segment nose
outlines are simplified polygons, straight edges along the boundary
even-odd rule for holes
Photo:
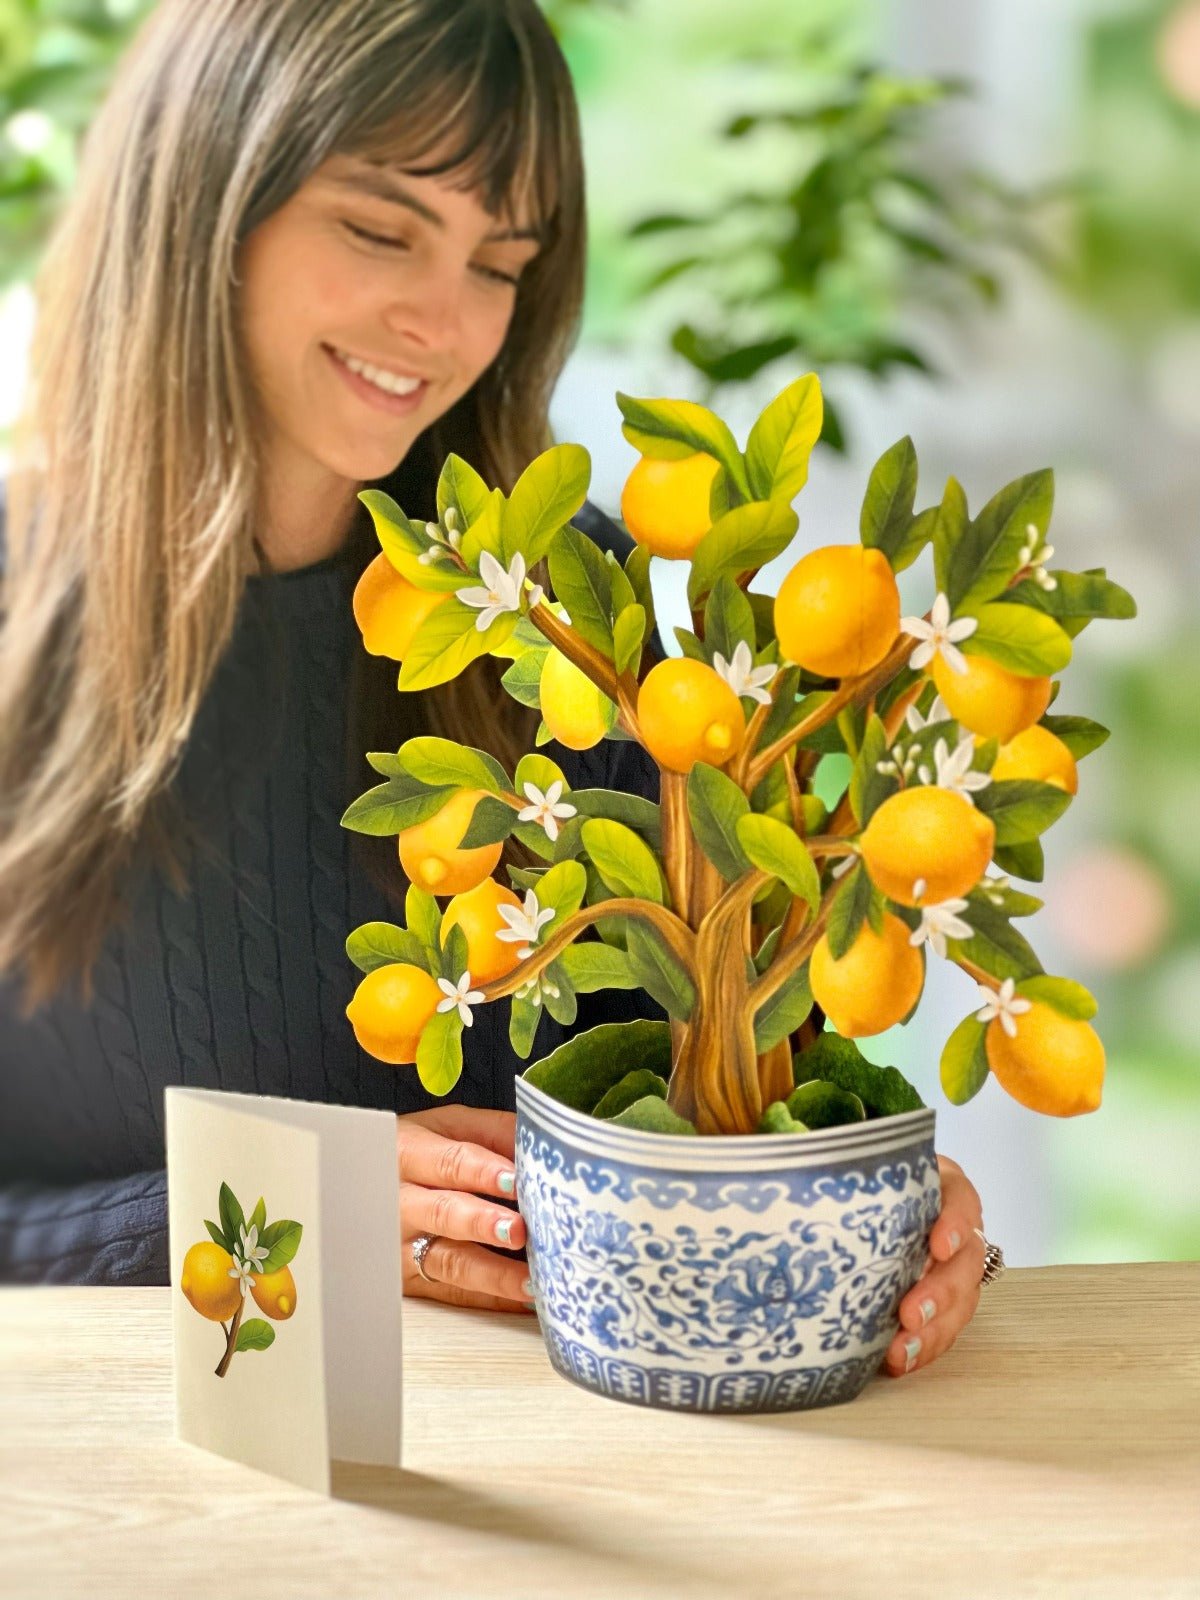
[[[409,279],[402,294],[396,296],[385,310],[385,322],[390,329],[410,340],[415,346],[432,353],[453,352],[461,341],[463,329],[464,274],[446,265],[444,261],[429,264],[423,272]]]

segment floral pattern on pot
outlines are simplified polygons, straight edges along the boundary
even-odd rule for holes
[[[930,1229],[941,1208],[931,1109],[804,1135],[695,1140],[617,1129],[572,1111],[518,1080],[517,1194],[529,1235],[528,1255],[540,1320],[553,1366],[578,1384],[633,1403],[697,1410],[803,1409],[853,1399],[878,1369],[899,1326],[897,1305],[922,1272]]]

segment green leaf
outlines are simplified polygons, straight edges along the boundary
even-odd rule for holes
[[[577,997],[560,960],[556,959],[549,963],[543,974],[558,991],[558,995],[543,991],[543,1005],[556,1022],[569,1027],[575,1023],[578,1009]]]
[[[299,1248],[303,1230],[300,1222],[290,1219],[281,1219],[266,1226],[260,1238],[260,1245],[265,1246],[268,1252],[260,1270],[265,1275],[276,1271],[293,1260]]]
[[[642,1098],[608,1120],[616,1125],[638,1129],[649,1133],[688,1136],[697,1136],[698,1131],[692,1123],[681,1117],[668,1106],[665,1101],[652,1094]]]
[[[832,901],[826,931],[833,960],[841,960],[853,945],[867,916],[873,889],[872,883],[863,864],[860,860],[841,880]]]
[[[761,500],[772,498],[790,503],[806,485],[812,451],[821,435],[824,409],[820,383],[815,373],[809,373],[791,383],[766,406],[752,427],[747,442],[745,461],[748,480],[748,497]]]
[[[649,640],[656,623],[656,612],[652,587],[649,575],[651,553],[647,547],[637,544],[626,559],[624,570],[638,602],[642,607],[646,617],[645,637]]]
[[[1096,1000],[1083,985],[1069,978],[1044,974],[1022,979],[1015,987],[1015,993],[1021,997],[1045,1003],[1063,1016],[1076,1020],[1088,1020],[1096,1014],[1098,1008]]]
[[[750,869],[751,863],[738,838],[737,826],[740,819],[749,813],[750,804],[740,786],[723,772],[710,764],[697,761],[689,772],[686,786],[687,808],[694,836],[708,858],[725,879],[732,881]]]
[[[455,984],[468,968],[469,951],[465,931],[461,924],[456,922],[445,931],[440,947],[440,956],[438,970],[435,976],[445,978]]]
[[[429,1094],[443,1097],[455,1086],[461,1074],[463,1061],[461,1039],[464,1024],[456,1006],[443,1012],[435,1011],[423,1029],[418,1043],[415,1063],[420,1081]],[[456,923],[453,933],[462,931]]]
[[[784,1101],[776,1101],[767,1106],[762,1115],[756,1130],[759,1134],[795,1134],[809,1131],[806,1124],[798,1121],[792,1117]]]
[[[714,522],[693,553],[687,583],[688,602],[694,608],[711,588],[717,577],[723,573],[735,575],[761,567],[787,549],[798,527],[797,515],[785,501],[773,499],[768,501],[754,501],[736,507]]]
[[[346,953],[353,964],[364,974],[394,963],[410,964],[426,971],[430,970],[426,948],[417,934],[383,921],[362,924],[349,935],[346,942]]]
[[[616,894],[634,896],[661,904],[664,899],[662,873],[654,854],[640,836],[624,824],[604,818],[589,818],[582,826],[583,845],[606,885]]]
[[[626,952],[597,939],[574,942],[563,950],[556,963],[563,968],[572,987],[578,993],[588,993],[610,988],[631,989],[641,987],[632,969]]]
[[[248,1228],[257,1228],[260,1237],[265,1226],[266,1218],[265,1198],[260,1196],[249,1219]]]
[[[939,593],[948,593],[952,580],[952,572],[960,548],[966,539],[969,522],[967,499],[961,486],[952,475],[947,481],[941,503],[936,509],[932,534],[936,588]]]
[[[1010,923],[1003,913],[983,900],[968,898],[968,904],[961,914],[962,920],[975,930],[973,937],[967,940],[949,942],[948,947],[954,957],[964,957],[993,976],[1002,979],[1010,976],[1017,980],[1042,972],[1040,961],[1027,940]]]
[[[940,1059],[940,1080],[944,1092],[951,1103],[957,1105],[965,1104],[981,1089],[989,1073],[985,1044],[986,1026],[972,1014],[965,1018],[953,1031],[947,1040]]]
[[[899,1114],[923,1108],[924,1103],[916,1090],[895,1067],[875,1065],[864,1057],[855,1042],[830,1031],[825,1031],[811,1044],[792,1058],[795,1086],[815,1080],[825,1080],[856,1095],[862,1103],[869,1119]]]
[[[1046,715],[1041,720],[1041,725],[1054,734],[1064,743],[1076,761],[1103,745],[1110,736],[1110,731],[1102,725],[1085,717],[1065,715]]]
[[[707,644],[689,629],[676,625],[672,630],[684,656],[711,665],[711,652]]]
[[[901,547],[904,537],[912,522],[918,475],[916,452],[910,437],[906,435],[880,457],[871,472],[860,516],[860,536],[863,547],[880,549],[890,562]]]
[[[590,1114],[605,1093],[635,1068],[646,1068],[669,1080],[671,1068],[672,1043],[669,1023],[662,1019],[639,1019],[601,1024],[576,1034],[543,1058],[526,1069],[523,1077],[535,1087],[569,1107]]]
[[[597,1118],[614,1117],[639,1100],[649,1096],[655,1096],[665,1101],[668,1091],[668,1081],[658,1074],[646,1068],[639,1068],[629,1073],[603,1095],[591,1114]]]
[[[625,607],[617,616],[613,629],[614,651],[614,664],[619,674],[629,671],[636,675],[640,664],[641,650],[646,628],[646,616],[642,605],[635,603]]]
[[[711,455],[724,467],[744,499],[750,497],[745,465],[741,453],[727,424],[707,407],[693,401],[668,399],[638,399],[617,391],[616,400],[623,417],[622,432],[627,441],[644,455],[662,459],[682,459],[699,452]]]
[[[637,596],[616,554],[609,547],[603,550],[603,558],[609,570],[612,601],[612,615],[615,620],[623,610],[637,603]]]
[[[503,559],[504,537],[505,502],[503,492],[497,487],[489,493],[487,502],[479,516],[474,519],[462,538],[459,551],[462,558],[473,573],[478,571],[483,553],[488,552],[498,561],[507,566]]]
[[[1063,670],[1071,661],[1072,647],[1070,639],[1053,618],[1028,606],[1004,603],[987,603],[979,606],[975,612],[978,622],[978,629],[960,644],[964,655],[980,655],[997,662],[1012,672],[1028,676],[1051,676]]]
[[[446,511],[452,507],[456,512],[459,530],[463,532],[484,514],[491,499],[492,491],[477,470],[461,456],[453,452],[447,455],[440,473],[436,491],[437,517],[444,524]]]
[[[231,1254],[237,1242],[236,1240],[229,1240],[221,1228],[209,1220],[205,1218],[205,1226],[214,1242]]]
[[[610,569],[596,543],[572,526],[567,526],[559,535],[549,553],[549,573],[555,596],[567,609],[574,629],[608,659],[612,659],[614,645],[612,627],[612,595]]]
[[[1002,594],[1020,566],[1020,552],[1029,539],[1027,528],[1032,523],[1043,536],[1050,521],[1054,490],[1053,472],[1047,468],[1018,478],[997,492],[970,524],[954,553],[946,592],[953,612],[976,613],[980,606]]]
[[[933,538],[940,512],[940,507],[932,506],[915,516],[889,558],[894,572],[901,572],[913,564]]]
[[[878,764],[888,757],[888,741],[885,727],[879,715],[872,715],[868,721],[860,751],[856,760],[849,787],[851,809],[860,827],[865,827],[878,807],[899,788],[898,780],[893,776],[881,773],[877,769]]]
[[[485,789],[495,793],[509,790],[512,785],[502,765],[486,751],[462,745],[453,740],[432,736],[421,736],[408,739],[398,752],[399,759],[410,776],[424,784]]]
[[[740,818],[736,825],[737,838],[746,854],[757,867],[778,877],[794,895],[803,899],[815,910],[820,901],[820,881],[816,866],[806,847],[792,828],[777,819],[751,813]]]
[[[825,1079],[813,1079],[798,1085],[786,1101],[788,1113],[811,1129],[839,1126],[867,1120],[866,1108],[859,1095]]]
[[[268,1322],[260,1318],[251,1318],[240,1325],[235,1348],[236,1353],[247,1351],[261,1351],[270,1347],[275,1338],[275,1331]]]
[[[559,928],[582,904],[587,885],[587,876],[582,864],[573,860],[563,860],[548,868],[537,881],[536,892],[540,909],[553,908],[557,916],[542,927],[542,939]]]
[[[722,574],[714,583],[707,599],[704,614],[704,644],[707,648],[706,659],[711,660],[712,653],[719,652],[727,662],[731,661],[738,643],[745,642],[753,654],[755,650],[756,631],[753,609],[745,593],[728,574]]]
[[[1032,840],[1018,845],[998,846],[994,849],[993,856],[996,864],[1004,873],[1033,882],[1041,882],[1044,877],[1044,850],[1039,840]]]
[[[448,593],[471,582],[471,577],[455,564],[447,560],[426,564],[420,562],[419,556],[430,548],[431,541],[423,529],[419,533],[392,499],[380,490],[366,490],[357,495],[370,511],[382,551],[396,571],[417,587],[427,591]]]
[[[232,1241],[230,1248],[231,1252],[237,1245],[245,1225],[244,1213],[232,1190],[227,1183],[222,1181],[219,1192],[219,1214],[222,1230],[227,1238]]]
[[[542,669],[549,650],[548,646],[543,650],[532,648],[526,649],[503,674],[500,681],[509,694],[521,704],[540,710],[540,682]]]
[[[440,948],[440,933],[441,913],[433,895],[416,885],[410,884],[406,892],[405,903],[405,916],[407,928],[416,935],[428,952],[435,954]]]
[[[656,930],[637,917],[630,916],[626,927],[627,959],[638,984],[671,1016],[680,1021],[688,1021],[695,1004],[695,988],[688,974]]]
[[[453,790],[449,788],[432,789],[416,783],[406,775],[403,779],[390,779],[385,783],[372,788],[352,802],[341,819],[341,826],[353,831],[374,836],[395,835],[435,815],[452,795]]]
[[[992,879],[985,879],[982,883],[969,891],[967,898],[983,899],[1007,917],[1031,916],[1044,907],[1044,902],[1038,898],[1008,887],[997,888]]]
[[[1001,847],[1027,843],[1037,838],[1060,817],[1070,804],[1072,795],[1055,785],[1034,780],[996,780],[973,795],[977,809],[992,820],[996,829],[996,844]]]
[[[452,596],[430,612],[416,630],[400,669],[397,687],[404,692],[433,687],[456,677],[465,666],[508,638],[516,624],[517,614],[512,612],[501,613],[482,633],[476,625],[481,612]],[[467,575],[462,575],[462,586],[473,587]]]
[[[493,795],[484,795],[476,804],[469,824],[459,843],[459,848],[476,848],[503,841],[511,834],[516,826],[517,811],[509,804]]]
[[[561,529],[578,513],[585,501],[591,475],[591,459],[587,450],[577,443],[555,444],[537,457],[524,469],[513,488],[504,515],[504,547],[503,564],[507,567],[518,550],[525,555],[527,570],[548,554]]]
[[[1055,581],[1056,588],[1048,591],[1031,579],[1024,580],[1009,593],[1008,599],[1037,609],[1059,619],[1073,636],[1091,620],[1097,618],[1126,620],[1137,616],[1136,602],[1127,591],[1100,572],[1078,574],[1056,571],[1051,574]]]
[[[542,1014],[542,1007],[540,1003],[536,1005],[529,999],[518,999],[513,995],[511,1007],[509,1029],[509,1039],[514,1052],[520,1059],[527,1059],[531,1051]]]
[[[811,1012],[813,1003],[807,964],[795,974],[760,1007],[754,1016],[754,1040],[756,1053],[764,1053],[800,1026]]]

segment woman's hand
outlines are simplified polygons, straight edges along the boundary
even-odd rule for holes
[[[973,1317],[980,1299],[985,1246],[972,1229],[982,1227],[982,1208],[979,1194],[956,1162],[939,1154],[938,1160],[942,1189],[942,1210],[930,1233],[929,1257],[924,1275],[905,1296],[898,1307],[902,1329],[888,1351],[885,1362],[886,1371],[895,1378],[926,1365],[948,1350]]]
[[[466,1307],[531,1313],[532,1293],[524,1260],[510,1261],[483,1247],[485,1243],[518,1250],[526,1243],[525,1226],[517,1211],[482,1198],[488,1194],[512,1198],[515,1188],[514,1154],[515,1114],[454,1104],[396,1117],[399,1168],[403,1293]],[[422,1231],[435,1235],[422,1263],[430,1281],[422,1277],[412,1257],[411,1240]]]

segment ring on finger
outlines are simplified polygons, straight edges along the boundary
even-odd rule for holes
[[[413,1260],[421,1277],[431,1283],[436,1281],[425,1271],[424,1260],[431,1246],[438,1236],[427,1232],[422,1232],[413,1237],[410,1245]]]

